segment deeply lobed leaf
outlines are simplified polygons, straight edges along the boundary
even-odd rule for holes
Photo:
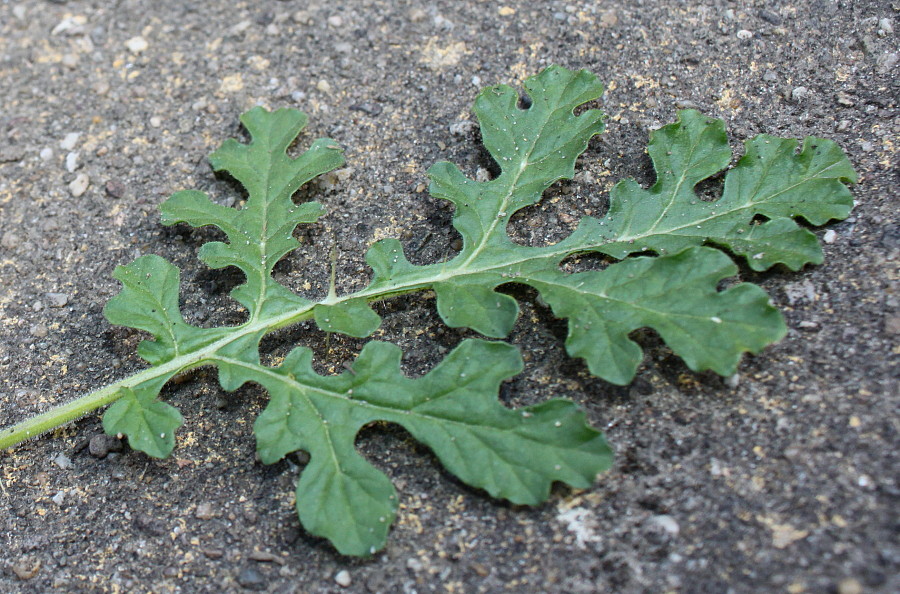
[[[521,371],[521,360],[514,346],[467,339],[430,372],[417,380],[405,377],[400,370],[401,349],[387,343],[369,342],[351,369],[339,376],[323,377],[311,370],[311,351],[305,348],[295,349],[276,370],[258,367],[255,361],[219,360],[219,368],[242,367],[245,378],[265,386],[272,399],[255,424],[260,459],[269,464],[296,450],[308,451],[312,457],[297,487],[297,508],[304,526],[312,533],[328,538],[342,553],[359,555],[380,549],[395,513],[397,495],[387,478],[357,454],[353,444],[359,428],[376,421],[389,421],[402,425],[419,441],[429,446],[444,466],[463,481],[513,503],[536,504],[545,499],[554,480],[578,487],[589,487],[597,474],[609,467],[612,455],[601,434],[587,425],[583,414],[569,401],[555,400],[515,411],[503,407],[497,399],[498,384]]]
[[[646,251],[668,254],[708,242],[724,247],[745,258],[753,270],[765,270],[779,263],[796,270],[808,263],[822,263],[822,251],[814,235],[794,222],[792,218],[802,218],[814,225],[847,217],[854,203],[845,183],[856,183],[856,173],[835,142],[811,137],[804,140],[802,150],[796,154],[797,141],[761,135],[745,142],[745,154],[726,175],[722,197],[711,201],[700,200],[693,189],[698,183],[724,170],[732,159],[723,121],[707,117],[693,110],[679,112],[679,120],[652,133],[648,151],[657,172],[657,182],[646,191],[632,181],[621,182],[612,189],[610,210],[602,220],[587,219],[571,238],[572,243],[602,243],[594,249],[621,259],[632,253]],[[761,223],[755,221],[759,216],[767,220]]]
[[[249,144],[241,144],[231,138],[209,157],[215,171],[227,171],[244,186],[248,194],[245,206],[238,210],[215,204],[204,193],[197,191],[184,191],[176,193],[161,206],[163,224],[187,223],[195,227],[214,225],[227,235],[229,242],[211,242],[204,245],[200,253],[201,259],[213,268],[236,266],[246,274],[246,282],[232,291],[232,296],[249,310],[254,319],[279,314],[309,302],[286,289],[271,278],[272,269],[284,255],[300,244],[291,235],[298,224],[315,222],[322,213],[322,207],[317,203],[294,204],[291,196],[306,182],[341,165],[344,161],[339,147],[330,139],[318,139],[298,159],[287,156],[287,149],[307,123],[307,115],[295,110],[281,109],[271,113],[257,106],[240,117],[252,139]]]
[[[689,110],[651,136],[649,152],[658,173],[657,182],[647,190],[628,180],[614,187],[606,217],[583,219],[573,234],[557,245],[537,248],[514,244],[505,231],[513,213],[535,203],[556,180],[573,177],[575,163],[593,135],[602,132],[604,116],[594,108],[575,116],[575,109],[601,96],[603,87],[592,74],[551,67],[525,82],[531,106],[521,109],[518,94],[508,86],[489,87],[479,95],[475,107],[485,145],[500,167],[498,178],[485,182],[469,181],[453,164],[439,163],[430,169],[432,194],[455,203],[454,225],[463,237],[461,252],[450,261],[417,267],[406,259],[399,241],[386,239],[373,245],[365,257],[374,272],[370,285],[350,295],[329,294],[317,302],[294,294],[271,277],[274,264],[299,243],[291,236],[297,224],[314,222],[322,211],[318,203],[296,204],[291,197],[302,184],[344,162],[334,142],[322,138],[298,158],[289,157],[286,150],[306,123],[306,116],[293,110],[250,110],[241,118],[252,139],[247,145],[229,139],[211,157],[214,169],[229,173],[247,189],[247,201],[238,210],[217,205],[200,191],[178,192],[162,205],[163,223],[218,226],[228,241],[205,243],[199,256],[212,267],[238,266],[247,279],[231,294],[250,311],[249,319],[241,326],[207,329],[187,325],[178,308],[179,270],[157,256],[145,256],[113,273],[124,287],[104,311],[111,322],[150,332],[155,340],[142,342],[138,352],[155,367],[124,387],[103,418],[106,432],[126,434],[132,446],[160,458],[171,451],[181,414],[156,398],[164,383],[179,371],[205,364],[217,365],[221,386],[230,391],[250,381],[264,386],[272,399],[255,424],[259,459],[270,464],[297,450],[311,453],[297,487],[297,511],[307,531],[328,538],[343,554],[366,555],[382,547],[397,508],[397,494],[389,479],[356,452],[354,441],[361,427],[380,420],[402,425],[462,481],[515,503],[532,504],[545,500],[554,481],[585,488],[610,464],[610,448],[570,401],[555,400],[518,410],[505,409],[495,397],[501,382],[521,371],[521,360],[513,346],[479,340],[465,340],[428,374],[414,380],[401,374],[399,348],[370,341],[347,373],[325,377],[313,372],[310,350],[298,347],[275,369],[260,363],[259,342],[268,332],[312,317],[322,330],[366,338],[378,328],[381,319],[368,304],[401,293],[433,288],[443,321],[497,338],[507,335],[519,314],[516,299],[496,291],[503,283],[518,282],[534,287],[557,316],[569,319],[568,352],[586,360],[590,372],[616,384],[631,381],[643,355],[628,334],[641,327],[653,327],[691,369],[733,373],[742,352],[756,352],[785,334],[784,322],[760,288],[743,283],[720,292],[717,285],[738,270],[726,255],[703,244],[726,247],[760,271],[779,263],[795,268],[822,259],[817,239],[793,220],[797,216],[814,225],[846,216],[852,203],[845,184],[856,176],[836,144],[808,138],[799,154],[793,141],[761,136],[747,142],[745,156],[726,175],[722,197],[709,203],[698,198],[693,187],[726,168],[731,158],[723,123]],[[598,252],[623,260],[600,270],[565,275],[559,268],[564,257],[581,252]],[[632,255],[654,251],[658,257]]]
[[[733,374],[743,352],[756,352],[784,336],[786,326],[763,292],[748,286],[720,293],[716,283],[737,271],[712,249],[681,251],[706,244],[721,246],[747,258],[752,269],[764,270],[780,262],[794,269],[821,261],[821,250],[815,236],[792,220],[798,216],[815,225],[847,216],[853,203],[845,183],[855,181],[855,173],[841,151],[831,141],[809,138],[795,155],[796,142],[762,135],[747,142],[746,154],[726,176],[723,197],[711,202],[702,201],[693,190],[697,184],[727,167],[732,157],[723,122],[689,110],[680,112],[679,121],[652,133],[649,150],[659,178],[649,190],[627,180],[613,187],[609,212],[601,219],[585,217],[571,236],[553,247],[535,248],[513,244],[505,229],[514,212],[539,200],[542,192],[554,181],[574,174],[574,163],[592,135],[603,130],[603,117],[596,109],[574,116],[574,108],[599,96],[603,88],[591,74],[551,67],[524,84],[532,102],[528,110],[517,107],[518,95],[506,85],[484,90],[475,105],[487,149],[502,168],[498,178],[485,182],[470,181],[451,163],[439,163],[430,169],[431,193],[456,205],[453,223],[464,239],[462,251],[449,262],[424,266],[410,265],[397,242],[389,239],[373,246],[366,258],[374,272],[371,288],[386,292],[399,287],[430,287],[436,292],[438,313],[450,327],[469,327],[489,337],[506,337],[518,316],[518,306],[514,298],[496,291],[499,286],[513,281],[535,287],[557,315],[569,318],[568,353],[585,358],[592,373],[612,383],[625,384],[633,378],[641,358],[640,349],[626,334],[640,327],[653,327],[692,370]],[[594,273],[568,277],[558,270],[562,259],[579,252],[600,252],[622,260],[632,254],[650,251],[660,255],[657,261],[638,265],[625,261]],[[574,290],[579,286],[615,287],[615,299],[600,290]]]

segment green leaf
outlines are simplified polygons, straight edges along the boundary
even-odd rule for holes
[[[363,338],[370,335],[380,326],[381,318],[368,305],[365,300],[348,300],[335,305],[323,304],[316,305],[314,311],[315,321],[320,329],[327,332],[340,332],[351,336]]]
[[[738,268],[723,253],[707,248],[693,248],[666,258],[634,258],[612,265],[604,270],[566,275],[552,270],[532,276],[528,283],[537,288],[558,317],[569,318],[569,336],[566,344],[569,354],[585,358],[591,372],[613,383],[626,384],[632,379],[641,360],[641,348],[627,336],[631,331],[644,327],[654,328],[672,349],[695,371],[710,369],[722,375],[732,374],[743,351],[757,352],[786,333],[786,326],[764,291],[755,285],[741,284],[722,292],[715,290],[718,282],[735,274]]]
[[[178,269],[159,256],[145,254],[126,266],[117,266],[112,276],[123,284],[123,290],[109,301],[104,309],[104,315],[112,323],[150,332],[156,341],[143,341],[138,348],[139,355],[153,365],[166,362],[183,354],[194,351],[207,345],[227,334],[227,329],[221,328],[206,329],[194,327],[184,322],[178,303],[179,297],[180,273]]]
[[[621,182],[612,189],[610,210],[602,220],[587,219],[568,241],[573,244],[604,238],[608,243],[595,250],[621,259],[634,252],[650,251],[665,254],[708,242],[727,248],[744,257],[754,270],[765,270],[780,262],[795,271],[807,263],[822,263],[822,253],[817,241],[810,232],[797,226],[792,218],[801,218],[814,225],[847,217],[854,203],[845,183],[856,183],[856,173],[835,142],[811,137],[805,139],[800,153],[796,153],[797,141],[761,135],[745,142],[745,154],[726,175],[722,197],[712,201],[701,201],[694,191],[696,184],[725,169],[732,158],[723,122],[690,110],[679,112],[679,121],[653,132],[648,150],[657,173],[657,182],[646,191],[632,181]],[[768,221],[760,225],[753,220],[761,216]]]
[[[235,359],[222,362],[230,366],[245,366],[248,376],[268,389],[272,400],[255,424],[260,460],[269,464],[296,450],[309,451],[311,458],[298,486],[297,505],[301,520],[309,532],[328,538],[343,554],[365,554],[381,548],[396,507],[396,494],[386,477],[358,456],[353,443],[360,428],[377,420],[401,424],[418,440],[430,447],[447,469],[468,484],[517,504],[535,504],[547,498],[552,482],[559,481],[578,487],[590,487],[596,475],[609,467],[612,455],[601,434],[585,424],[584,415],[569,401],[555,400],[518,410],[507,409],[496,400],[499,383],[521,371],[521,360],[516,349],[506,344],[467,339],[430,372],[417,380],[405,377],[400,370],[401,350],[391,344],[368,342],[351,369],[339,376],[324,377],[313,373],[309,349],[295,349],[276,370],[261,369]]]
[[[306,124],[306,116],[294,110],[253,108],[241,118],[252,139],[247,145],[229,139],[210,157],[215,170],[227,172],[247,189],[246,202],[234,209],[215,204],[201,191],[179,191],[161,206],[164,224],[213,225],[223,232],[226,240],[205,243],[199,255],[213,269],[236,265],[247,277],[231,294],[250,311],[246,322],[234,327],[198,328],[185,322],[179,309],[179,270],[158,256],[144,256],[114,272],[124,289],[105,308],[109,321],[151,333],[138,351],[153,367],[86,397],[95,408],[118,399],[103,416],[106,432],[127,434],[132,447],[161,458],[171,451],[181,414],[156,396],[174,374],[202,365],[215,365],[226,391],[253,381],[267,390],[272,398],[255,423],[259,459],[270,464],[299,449],[311,454],[297,487],[297,511],[304,526],[348,555],[368,555],[383,546],[397,509],[397,495],[389,479],[354,449],[360,428],[376,422],[398,423],[429,448],[446,468],[467,484],[520,505],[545,501],[555,481],[584,489],[610,464],[611,453],[602,435],[587,425],[584,415],[570,401],[554,400],[512,411],[497,400],[500,383],[522,370],[519,354],[511,345],[466,339],[424,377],[408,378],[400,370],[401,350],[386,343],[368,342],[350,370],[333,377],[313,372],[311,350],[297,347],[277,368],[261,364],[260,341],[269,333],[312,318],[323,331],[367,337],[381,324],[370,304],[401,294],[433,289],[441,318],[452,327],[468,327],[496,339],[509,334],[518,316],[517,300],[496,290],[509,282],[533,286],[556,315],[568,319],[567,349],[599,377],[621,384],[631,381],[643,355],[629,334],[638,328],[653,328],[691,369],[732,374],[743,352],[756,352],[785,335],[785,324],[760,287],[742,283],[720,291],[720,282],[738,272],[722,247],[760,271],[780,263],[793,269],[822,260],[816,237],[794,219],[813,225],[847,216],[853,202],[845,184],[856,180],[853,169],[834,142],[808,137],[798,153],[796,141],[759,136],[746,142],[744,156],[725,175],[721,198],[701,201],[694,186],[725,171],[732,158],[723,123],[690,110],[651,135],[649,151],[658,179],[649,189],[627,180],[612,188],[609,211],[601,218],[584,217],[570,237],[553,246],[531,247],[514,244],[505,229],[516,212],[536,203],[553,183],[574,176],[576,161],[605,123],[601,111],[582,107],[600,97],[604,88],[593,74],[551,67],[524,82],[531,104],[522,109],[518,92],[505,85],[485,89],[474,103],[485,146],[499,167],[499,176],[483,183],[467,179],[455,165],[440,162],[429,169],[431,194],[455,204],[453,224],[464,239],[460,253],[449,261],[420,266],[409,263],[398,240],[377,241],[365,256],[374,273],[368,287],[340,296],[333,281],[327,295],[317,301],[294,294],[271,277],[276,262],[300,244],[292,237],[297,224],[315,222],[323,210],[317,203],[295,204],[293,194],[306,182],[344,162],[334,142],[321,138],[297,158],[288,157],[288,148]],[[598,270],[566,274],[559,267],[564,259],[579,253],[599,253],[621,260]],[[48,426],[45,417],[14,434]],[[87,411],[68,405],[64,415]]]
[[[170,405],[155,399],[160,387],[158,382],[157,385],[149,387],[140,386],[133,390],[129,388],[122,388],[122,397],[109,407],[103,417],[103,428],[108,435],[125,434],[128,438],[129,444],[133,449],[142,451],[155,458],[165,458],[172,452],[175,443],[174,432],[183,422],[182,417],[178,410]]]
[[[241,144],[231,138],[209,157],[215,171],[227,171],[244,186],[248,194],[246,204],[239,210],[216,205],[201,191],[183,191],[175,194],[161,206],[163,224],[170,225],[183,221],[195,227],[214,225],[227,235],[229,242],[211,242],[204,245],[200,252],[201,259],[213,268],[236,266],[246,274],[246,282],[233,290],[232,296],[249,310],[254,319],[279,314],[310,302],[289,291],[271,278],[272,269],[284,255],[300,244],[291,235],[298,224],[315,222],[322,213],[321,205],[315,203],[295,204],[291,196],[306,182],[343,164],[344,160],[339,148],[329,139],[317,139],[308,150],[295,159],[285,153],[307,122],[306,115],[296,110],[282,109],[271,113],[257,106],[240,117],[252,139],[249,144]]]
[[[575,161],[590,137],[603,129],[603,116],[595,109],[574,116],[574,108],[601,95],[602,87],[591,74],[552,67],[524,83],[533,104],[527,110],[517,107],[518,95],[507,86],[485,89],[474,105],[486,147],[502,170],[498,178],[485,182],[470,181],[450,163],[439,163],[430,169],[432,195],[449,200],[456,206],[453,223],[463,238],[463,249],[451,262],[415,267],[406,260],[397,241],[375,243],[366,257],[375,272],[369,291],[399,292],[408,287],[434,289],[439,313],[448,326],[471,328],[489,337],[506,337],[515,322],[519,308],[512,297],[495,292],[498,286],[512,281],[535,287],[558,316],[570,318],[567,347],[571,355],[585,358],[592,373],[615,384],[630,382],[642,357],[639,347],[626,335],[643,326],[653,327],[692,370],[711,369],[726,376],[734,373],[743,352],[756,352],[785,336],[785,324],[762,291],[748,286],[717,293],[717,282],[738,272],[721,253],[706,248],[679,255],[685,249],[714,244],[746,257],[751,268],[762,271],[780,262],[793,269],[822,260],[821,249],[813,233],[796,225],[793,216],[814,224],[848,216],[853,201],[845,184],[857,178],[845,156],[833,142],[808,137],[797,154],[797,142],[762,135],[747,142],[745,156],[726,174],[722,198],[709,202],[699,199],[693,187],[726,168],[732,158],[723,122],[689,110],[680,112],[678,122],[653,132],[648,149],[658,174],[657,182],[648,190],[629,180],[613,187],[609,212],[602,218],[585,217],[573,234],[555,246],[535,248],[513,244],[505,229],[514,212],[539,200],[542,192],[558,179],[573,176]],[[595,273],[567,276],[558,267],[568,255],[592,251],[623,259],[640,252],[655,252],[661,256],[652,261],[622,262]]]

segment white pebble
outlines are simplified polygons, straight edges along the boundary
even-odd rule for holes
[[[798,86],[792,90],[791,94],[791,98],[795,101],[800,101],[804,99],[808,96],[809,92],[807,88],[803,86]]]
[[[125,42],[125,45],[130,52],[136,54],[140,53],[148,49],[149,45],[147,41],[141,36],[137,36],[129,39]]]
[[[49,302],[50,307],[59,308],[64,307],[68,302],[68,295],[64,293],[46,293],[46,296]]]
[[[661,528],[667,533],[673,537],[678,535],[680,531],[680,527],[676,520],[671,515],[659,515],[651,518],[650,521]]]
[[[68,187],[71,195],[76,198],[82,196],[86,191],[90,183],[89,177],[83,173],[79,173],[73,181],[69,183]]]
[[[80,133],[76,132],[68,133],[60,143],[60,148],[68,151],[73,149],[76,145],[80,137]]]
[[[154,116],[149,119],[149,123],[151,127],[158,128],[161,126],[162,122],[161,118],[157,117],[158,116]]]
[[[40,152],[39,155],[41,159],[45,161],[49,161],[53,156],[53,150],[48,147],[44,147]]]
[[[826,244],[833,244],[836,239],[837,235],[834,230],[829,230],[824,233],[823,239]]]
[[[891,19],[887,18],[881,18],[879,21],[879,29],[882,34],[893,34],[893,27]]]
[[[74,151],[68,153],[65,160],[65,168],[69,173],[73,173],[79,166],[78,161],[79,153]]]
[[[753,37],[753,33],[751,31],[744,29],[737,31],[737,37],[742,40],[746,40],[751,38]]]
[[[65,492],[61,491],[55,494],[51,499],[56,505],[61,506],[63,503],[65,496]]]
[[[52,460],[59,468],[64,469],[68,469],[73,468],[73,464],[70,458],[64,454],[60,453]]]
[[[349,587],[351,584],[351,578],[349,572],[346,570],[342,570],[336,574],[334,578],[335,582],[342,587]]]
[[[316,88],[320,91],[324,93],[328,93],[331,91],[331,87],[327,80],[322,79],[317,83]]]

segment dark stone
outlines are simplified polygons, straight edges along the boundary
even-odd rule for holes
[[[266,589],[266,580],[264,575],[259,570],[252,566],[247,566],[241,570],[237,577],[238,584],[243,588],[249,590],[260,591]]]
[[[376,116],[382,113],[383,109],[380,104],[375,103],[371,103],[365,102],[362,103],[351,105],[348,109],[352,111],[360,111],[367,114],[372,116]]]
[[[781,25],[783,21],[782,17],[776,13],[765,9],[762,9],[757,12],[759,18],[773,25]]]
[[[125,185],[121,181],[117,180],[108,180],[105,186],[105,191],[110,197],[118,199],[123,197],[125,195],[126,189]]]

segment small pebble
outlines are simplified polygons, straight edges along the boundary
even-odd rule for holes
[[[408,16],[409,20],[414,23],[418,23],[423,21],[427,18],[427,13],[423,10],[419,8],[414,8],[409,11]]]
[[[891,19],[887,18],[881,18],[879,21],[879,32],[883,34],[893,34],[893,25]]]
[[[65,492],[61,491],[55,494],[51,499],[57,506],[62,506],[63,503],[65,498]]]
[[[300,10],[293,13],[291,19],[296,23],[304,25],[312,25],[314,22],[308,11]]]
[[[885,52],[878,60],[878,66],[879,64],[878,72],[881,74],[886,74],[890,73],[900,60],[900,52]]]
[[[80,133],[75,132],[71,132],[66,135],[62,141],[60,141],[59,147],[64,150],[69,151],[73,149],[76,145],[80,137]]]
[[[159,128],[161,126],[162,122],[161,118],[157,117],[158,116],[154,116],[149,119],[149,123],[151,127],[155,128]]]
[[[896,315],[890,316],[885,320],[885,329],[888,334],[895,335],[900,335],[900,315]]]
[[[745,40],[747,40],[753,37],[753,33],[751,31],[744,29],[738,31],[736,35],[737,35],[738,39]]]
[[[649,519],[649,522],[654,525],[658,526],[664,530],[668,534],[673,537],[677,536],[680,531],[680,527],[676,520],[671,515],[658,515]]]
[[[478,127],[476,123],[469,120],[463,120],[449,125],[448,131],[453,135],[458,136],[464,136]]]
[[[248,555],[248,558],[254,561],[261,562],[273,562],[277,560],[277,556],[270,552],[255,550]]]
[[[54,464],[56,464],[59,468],[64,470],[73,468],[73,464],[70,458],[64,454],[60,453],[53,459]]]
[[[105,191],[110,197],[118,199],[123,197],[125,193],[126,189],[125,185],[121,181],[115,180],[109,180],[105,185]]]
[[[782,25],[783,20],[778,14],[774,12],[769,10],[761,9],[757,13],[760,18],[765,21],[771,24],[776,25]]]
[[[804,99],[808,96],[808,89],[803,86],[799,86],[794,88],[791,92],[791,98],[795,101],[800,101]]]
[[[25,154],[24,150],[18,147],[12,146],[8,146],[6,147],[0,148],[0,163],[18,162],[24,158]]]
[[[698,104],[690,100],[686,99],[676,99],[675,104],[676,108],[681,109],[697,109],[699,108]]]
[[[861,583],[857,580],[853,578],[845,578],[838,583],[837,590],[837,594],[861,594],[865,591]]]
[[[203,520],[207,520],[211,519],[215,516],[212,503],[208,502],[204,502],[199,504],[196,509],[194,514],[197,519]]]
[[[28,557],[23,557],[16,562],[10,565],[10,568],[15,575],[22,581],[28,580],[34,577],[39,571],[41,567],[41,561]]]
[[[138,36],[131,38],[125,42],[125,45],[131,53],[138,54],[148,49],[149,45],[147,41],[141,36]]]
[[[324,93],[330,93],[331,87],[327,80],[322,80],[318,81],[316,85],[316,89]]]
[[[382,108],[380,104],[374,103],[370,103],[366,102],[366,103],[355,104],[350,106],[348,109],[355,111],[359,111],[367,114],[372,116],[376,116],[382,113]]]
[[[249,20],[243,20],[234,25],[228,29],[228,34],[236,36],[243,33],[253,26],[253,22]]]
[[[342,27],[343,23],[343,19],[338,15],[332,15],[327,18],[327,22],[329,26],[336,28]]]
[[[53,150],[48,147],[45,147],[40,151],[39,156],[43,161],[49,161],[53,156]]]
[[[0,246],[7,249],[13,249],[17,247],[21,244],[21,237],[12,231],[7,231],[0,238]]]
[[[30,334],[38,338],[43,338],[47,336],[49,332],[48,327],[43,323],[38,323],[30,326]]]
[[[740,383],[740,374],[736,373],[726,378],[724,382],[727,387],[734,389],[738,387]]]
[[[89,442],[89,453],[93,456],[100,459],[104,458],[111,452],[116,451],[120,451],[122,447],[121,441],[114,437],[103,434],[97,434],[92,437]]]
[[[824,233],[823,240],[826,244],[832,244],[836,241],[837,233],[833,230],[829,230]]]
[[[334,578],[335,582],[342,587],[349,587],[351,584],[351,576],[347,570],[342,570],[336,574]]]
[[[65,168],[69,173],[73,173],[77,169],[79,165],[78,161],[79,153],[72,151],[67,154],[65,161]]]
[[[837,95],[837,103],[843,106],[848,107],[852,107],[855,103],[851,96],[844,92],[839,92]]]
[[[66,306],[68,304],[69,298],[67,294],[63,293],[46,293],[45,297],[47,298],[50,307],[59,308]]]
[[[266,589],[266,582],[265,577],[259,570],[252,566],[247,566],[241,570],[237,577],[238,584],[245,589],[258,591]]]
[[[455,26],[455,24],[441,15],[436,15],[433,19],[434,26],[440,29],[446,31],[452,30]]]
[[[83,173],[79,173],[76,177],[68,186],[70,194],[75,198],[82,196],[86,191],[90,183],[89,177]]]
[[[618,23],[618,17],[616,11],[611,9],[603,12],[600,18],[600,22],[601,26],[607,28],[611,27],[615,27]]]

